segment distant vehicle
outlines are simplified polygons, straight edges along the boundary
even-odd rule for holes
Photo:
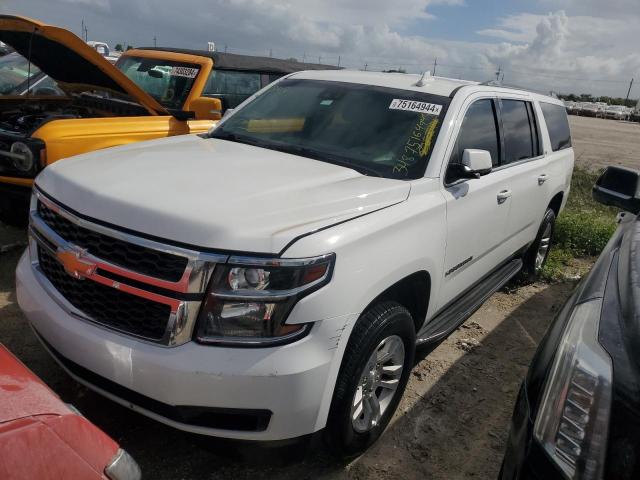
[[[630,119],[637,122],[640,121],[640,99],[633,110],[632,108],[632,110],[630,115]]]
[[[577,102],[571,101],[563,101],[564,104],[566,109],[567,113],[572,113],[573,109],[574,110],[576,103]]]
[[[606,108],[603,114],[604,118],[608,118],[618,120],[624,120],[628,119],[629,115],[626,107],[621,105],[613,105]]]
[[[591,102],[587,102],[582,105],[582,107],[580,111],[580,115],[584,116],[588,116],[595,117],[599,116],[600,110],[599,106],[596,104]]]
[[[586,479],[628,480],[640,478],[640,374],[638,353],[640,342],[640,269],[640,172],[618,167],[608,167],[595,185],[593,195],[597,201],[624,210],[618,217],[618,227],[589,274],[583,279],[548,329],[535,354],[519,393],[512,420],[510,433],[500,478],[504,480],[542,479],[547,480]]]
[[[107,59],[110,63],[115,64],[121,55],[121,53],[116,51],[112,51],[107,43],[103,42],[93,41],[87,41],[86,43],[90,46],[94,48],[97,52]]]
[[[0,343],[0,478],[7,480],[47,480],[70,479],[97,480],[139,480],[141,475],[138,465],[128,453],[120,448],[117,443],[72,407],[66,404]]]
[[[29,93],[40,96],[59,95],[64,95],[64,93],[57,85],[54,81],[33,64],[29,65],[28,60],[16,52],[12,52],[8,54],[0,57],[0,96],[20,96]]]

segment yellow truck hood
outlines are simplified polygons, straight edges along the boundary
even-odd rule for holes
[[[0,40],[14,48],[18,53],[27,58],[43,72],[53,78],[64,91],[75,91],[93,89],[128,95],[131,99],[144,107],[152,114],[169,115],[168,111],[91,47],[70,31],[25,17],[5,15],[0,15]]]

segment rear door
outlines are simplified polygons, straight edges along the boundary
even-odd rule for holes
[[[494,167],[498,167],[502,156],[502,148],[497,121],[497,100],[486,94],[478,94],[468,98],[461,110],[459,128],[454,134],[454,140],[447,153],[449,159],[443,176],[443,194],[446,200],[447,218],[447,237],[445,259],[444,278],[438,298],[438,308],[442,308],[500,264],[508,256],[504,246],[504,239],[511,201],[505,194],[511,190],[510,173],[505,169],[494,171],[477,179],[458,179],[452,173],[451,164],[460,163],[464,149],[478,149],[490,151]]]
[[[550,173],[548,169],[548,158],[544,155],[540,124],[534,103],[528,98],[511,97],[499,99],[499,111],[504,143],[504,159],[498,170],[507,172],[510,178],[511,205],[504,238],[507,255],[515,253],[534,239],[551,196],[548,190]]]

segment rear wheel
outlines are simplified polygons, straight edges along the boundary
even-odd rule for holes
[[[537,277],[540,273],[547,261],[551,246],[551,242],[553,235],[556,217],[554,212],[551,208],[547,210],[538,231],[536,238],[525,254],[523,259],[524,263],[523,268],[524,273],[532,277]]]
[[[363,314],[356,324],[348,343],[337,380],[325,434],[325,438],[332,451],[339,457],[349,458],[360,454],[379,438],[393,415],[405,389],[413,363],[415,348],[415,332],[413,320],[409,312],[397,302],[381,302]]]

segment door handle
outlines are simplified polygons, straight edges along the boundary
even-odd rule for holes
[[[499,205],[504,203],[512,194],[511,190],[501,190],[497,195],[497,201]]]
[[[538,178],[538,185],[540,185],[540,186],[544,184],[548,178],[547,174],[541,174]]]

